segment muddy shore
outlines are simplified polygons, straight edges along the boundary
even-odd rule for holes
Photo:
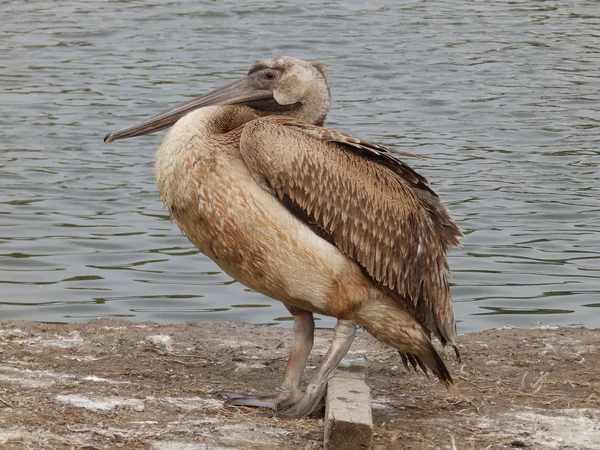
[[[220,397],[210,394],[216,390],[269,391],[279,386],[291,342],[291,331],[236,323],[197,323],[177,325],[138,324],[112,320],[100,320],[89,323],[58,325],[0,320],[0,449],[147,449],[151,450],[252,449],[322,449],[323,409],[317,410],[311,417],[297,421],[260,417],[250,408],[224,406]],[[375,430],[374,449],[453,449],[492,449],[515,448],[538,449],[600,449],[600,330],[543,327],[531,329],[504,328],[466,335],[459,338],[463,363],[454,362],[450,351],[445,355],[457,386],[451,393],[444,390],[437,381],[418,373],[407,373],[395,351],[384,347],[366,333],[359,333],[351,351],[365,353],[370,362],[369,381],[372,389]],[[328,347],[331,331],[318,330],[307,376],[312,374]]]

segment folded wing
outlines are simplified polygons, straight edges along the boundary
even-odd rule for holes
[[[336,131],[304,123],[285,117],[272,116],[254,120],[244,126],[240,147],[245,162],[256,178],[301,220],[358,264],[366,275],[414,314],[425,330],[436,335],[443,344],[455,342],[455,326],[448,280],[449,271],[445,256],[450,246],[458,246],[462,234],[425,178],[391,155],[392,150]],[[393,151],[402,155],[407,152]]]

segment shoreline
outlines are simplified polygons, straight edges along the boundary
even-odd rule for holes
[[[165,325],[102,319],[84,323],[56,324],[0,320],[0,448],[23,449],[110,449],[115,448],[161,450],[240,449],[321,449],[323,444],[323,407],[305,419],[296,421],[259,417],[253,408],[223,406],[222,398],[210,394],[216,390],[265,391],[276,389],[282,379],[292,338],[291,330],[230,322]],[[448,393],[437,381],[420,373],[406,372],[396,352],[365,333],[359,333],[350,351],[368,356],[375,438],[372,449],[412,449],[455,448],[600,449],[600,329],[546,327],[529,329],[513,328],[495,329],[459,336],[462,364],[455,362],[451,349],[441,351],[457,386]],[[332,332],[318,329],[305,380],[311,375],[328,348]]]

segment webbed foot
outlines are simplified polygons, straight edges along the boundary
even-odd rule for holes
[[[215,392],[215,394],[227,397],[225,405],[242,406],[246,406],[272,409],[276,411],[260,415],[270,417],[293,418],[299,418],[307,416],[317,407],[325,392],[325,384],[318,387],[313,385],[309,385],[306,393],[299,391],[294,393],[283,391],[251,395],[228,391],[223,391]]]
[[[227,397],[225,404],[235,406],[245,406],[267,408],[277,410],[291,406],[298,402],[303,396],[302,392],[295,393],[282,391],[278,392],[257,394],[245,394],[228,391],[221,391],[214,393]]]

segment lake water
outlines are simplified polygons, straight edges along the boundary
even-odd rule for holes
[[[536,323],[600,327],[600,11],[597,1],[524,1],[506,2],[405,1],[394,7],[378,1],[313,2],[255,1],[173,1],[13,1],[0,4],[0,317],[53,322],[83,321],[104,317],[165,322],[242,320],[254,323],[289,325],[287,310],[280,304],[235,283],[195,249],[169,220],[159,200],[153,177],[153,155],[164,134],[103,145],[102,136],[243,75],[254,62],[284,53],[306,59],[320,58],[327,62],[334,101],[327,125],[367,139],[417,153],[425,159],[407,161],[424,175],[449,206],[466,235],[463,248],[452,251],[453,292],[460,333],[509,324],[526,327]],[[328,328],[335,322],[325,317],[317,324]]]

